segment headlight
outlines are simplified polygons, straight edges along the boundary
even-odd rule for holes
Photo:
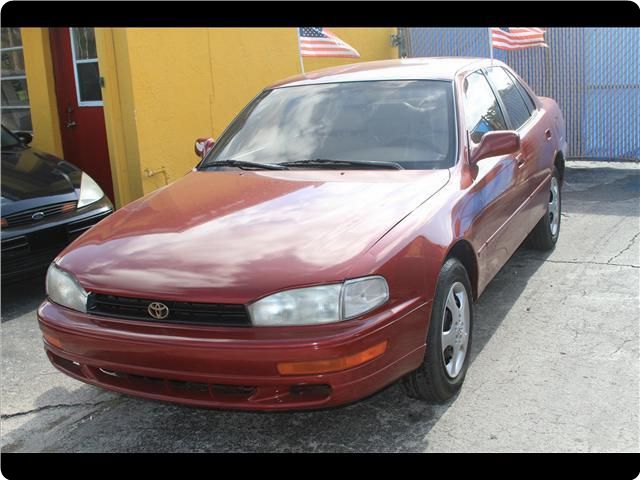
[[[384,278],[376,276],[347,281],[343,284],[335,284],[289,290],[271,295],[248,306],[254,326],[276,326],[322,324],[338,322],[352,318],[367,312],[385,303],[389,297],[389,292],[387,284]]]
[[[95,202],[103,198],[104,197],[104,193],[98,185],[90,176],[83,172],[81,179],[80,194],[77,207],[80,208]]]
[[[83,289],[72,275],[62,270],[52,263],[47,271],[46,282],[46,289],[48,297],[53,302],[68,308],[82,312],[86,312],[87,292]]]
[[[278,293],[264,298],[250,305],[249,308],[252,319],[254,325],[267,326],[316,324],[329,323],[340,321],[340,296],[342,285],[336,284],[290,290]]]

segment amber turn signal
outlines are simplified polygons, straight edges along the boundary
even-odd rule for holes
[[[76,209],[77,202],[68,202],[64,204],[61,209],[61,212],[68,212]]]
[[[386,351],[388,341],[384,341],[356,354],[329,360],[324,360],[305,362],[278,363],[277,367],[278,371],[281,375],[302,375],[328,373],[348,369],[360,365],[380,356]]]
[[[45,333],[46,334],[43,334],[44,339],[51,345],[60,349],[62,349],[62,345],[60,341],[56,338],[49,335]]]

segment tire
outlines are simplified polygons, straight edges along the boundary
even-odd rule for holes
[[[402,385],[406,394],[413,398],[424,400],[430,403],[443,403],[454,397],[461,387],[468,367],[472,336],[473,312],[472,290],[467,272],[463,265],[455,258],[450,258],[444,264],[438,277],[427,337],[425,357],[421,366],[403,378]],[[443,349],[443,343],[447,343],[444,332],[451,332],[452,337],[448,337],[452,343]],[[450,308],[447,301],[453,293],[452,300],[457,308]],[[457,353],[464,347],[462,357]],[[463,311],[466,306],[468,315]],[[447,363],[447,357],[453,354]],[[459,302],[463,309],[459,309]]]
[[[561,183],[558,171],[554,168],[549,188],[549,202],[547,205],[547,211],[527,237],[526,244],[529,248],[545,251],[553,249],[558,239],[560,231],[561,213]],[[554,201],[554,194],[555,196],[555,204]]]

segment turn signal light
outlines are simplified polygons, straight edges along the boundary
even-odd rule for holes
[[[388,341],[384,341],[356,354],[335,359],[303,362],[278,363],[277,367],[278,371],[281,375],[302,375],[328,373],[348,369],[360,365],[380,356],[386,351]]]
[[[56,338],[51,336],[51,335],[44,333],[43,336],[46,341],[51,345],[59,349],[62,349],[62,343]]]
[[[64,204],[61,209],[61,212],[68,212],[76,209],[77,202],[68,202]]]

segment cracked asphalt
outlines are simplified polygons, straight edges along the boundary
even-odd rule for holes
[[[398,383],[356,404],[323,411],[295,413],[250,413],[197,409],[127,397],[77,382],[54,369],[45,357],[34,310],[45,295],[41,277],[2,288],[0,429],[2,452],[446,452],[469,451],[496,452],[547,451],[576,452],[640,452],[639,324],[640,320],[640,169],[639,163],[573,161],[567,164],[560,240],[551,254],[519,249],[493,281],[477,304],[470,367],[461,393],[445,406],[431,406],[405,397]]]

